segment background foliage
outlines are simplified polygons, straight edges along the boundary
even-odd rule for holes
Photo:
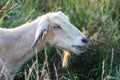
[[[87,31],[89,40],[90,40],[90,44],[88,49],[86,52],[79,56],[73,55],[70,59],[69,63],[69,67],[66,69],[62,69],[61,64],[63,56],[62,51],[59,50],[53,47],[49,47],[42,51],[38,54],[38,59],[37,64],[38,68],[37,73],[38,71],[38,76],[42,74],[43,69],[46,57],[47,57],[47,62],[48,66],[46,67],[48,75],[51,80],[59,79],[60,80],[120,80],[120,0],[0,0],[0,27],[5,28],[13,28],[18,26],[22,24],[33,20],[39,16],[40,16],[48,12],[56,11],[60,11],[60,10],[69,16],[71,23],[72,23],[76,26],[82,31]],[[18,79],[17,80],[25,79],[25,72],[27,75],[27,69],[29,72],[29,69],[33,64],[35,60],[35,56],[34,58],[26,63],[20,70],[17,74],[14,80]],[[34,69],[30,79],[34,80],[35,78],[36,80],[35,74],[36,76],[36,70]],[[43,53],[47,53],[47,56],[45,54]]]

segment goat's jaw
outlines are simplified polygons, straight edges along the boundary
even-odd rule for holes
[[[79,54],[86,51],[86,48],[84,48],[80,47],[80,50],[78,45],[78,49],[76,48],[75,47],[75,51],[74,48],[72,52],[66,51],[64,51],[64,55],[62,63],[62,66],[63,68],[68,67],[68,62],[70,57],[72,53],[73,52],[78,55],[81,55]],[[73,46],[76,47],[77,47],[77,46]]]
[[[78,55],[82,54],[81,53],[85,52],[88,46],[89,42],[87,39],[88,38],[78,37],[75,41],[71,46],[71,48],[72,52]]]

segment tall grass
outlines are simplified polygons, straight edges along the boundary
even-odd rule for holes
[[[90,44],[88,50],[80,56],[73,55],[70,60],[69,62],[69,66],[66,70],[61,68],[62,57],[62,51],[59,50],[53,47],[49,47],[44,50],[38,54],[38,59],[37,63],[35,57],[33,59],[34,62],[30,61],[23,66],[17,74],[15,78],[16,79],[18,80],[28,78],[23,75],[26,75],[30,73],[24,70],[28,70],[32,68],[31,78],[32,79],[34,80],[36,75],[40,77],[43,73],[43,71],[45,71],[44,73],[52,80],[56,79],[63,80],[113,80],[111,79],[119,80],[120,78],[120,4],[119,6],[120,0],[1,0],[0,3],[0,27],[7,28],[12,28],[20,25],[26,22],[28,22],[45,13],[53,11],[57,11],[61,10],[62,11],[69,16],[71,22],[81,30],[81,31],[84,30],[88,32],[88,36],[90,41]],[[47,61],[47,65],[45,61],[46,57],[44,54],[45,52],[48,56]],[[34,68],[31,67],[34,65]],[[28,64],[27,66],[25,65]]]

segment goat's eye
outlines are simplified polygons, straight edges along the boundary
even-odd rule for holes
[[[57,25],[53,26],[54,29],[62,29],[61,26]]]

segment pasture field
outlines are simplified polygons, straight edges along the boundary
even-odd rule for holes
[[[69,62],[69,67],[64,69],[63,69],[61,63],[62,65],[63,52],[60,50],[52,46],[48,47],[42,51],[38,53],[37,58],[36,56],[34,57],[24,65],[23,66],[15,76],[15,80],[42,80],[46,79],[51,80],[120,80],[120,0],[0,0],[0,27],[3,28],[13,28],[18,26],[27,22],[29,22],[42,15],[48,12],[62,11],[63,12],[68,16],[72,24],[73,24],[77,27],[82,31],[86,32],[89,39],[90,40],[89,47],[86,52],[85,52],[79,56],[73,54],[70,59]]]

